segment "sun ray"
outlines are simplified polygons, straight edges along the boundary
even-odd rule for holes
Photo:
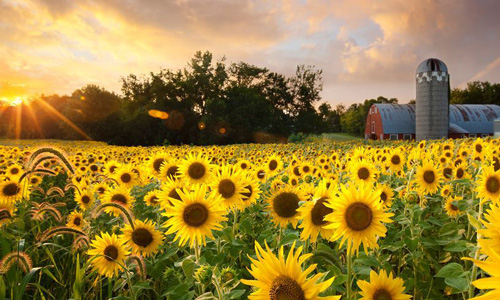
[[[31,106],[27,105],[26,106],[26,110],[28,113],[31,119],[40,138],[45,138],[43,131],[38,121],[37,117],[34,112]]]
[[[22,116],[22,105],[18,105],[16,109],[16,114],[15,133],[15,139],[17,140],[21,138],[21,134]]]

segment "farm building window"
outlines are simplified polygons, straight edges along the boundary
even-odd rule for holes
[[[469,134],[469,137],[474,138],[478,135],[475,134]]]
[[[467,138],[467,135],[465,134],[463,134],[462,133],[461,138]]]
[[[403,140],[411,140],[412,139],[412,135],[410,134],[404,134],[403,138],[405,139]]]
[[[380,140],[384,140],[384,135],[382,134],[380,134]]]
[[[487,137],[490,135],[488,134],[481,134],[481,137],[485,138],[483,137]]]
[[[372,122],[371,125],[371,132],[374,133],[375,133],[375,122]]]
[[[390,136],[390,140],[398,140],[398,135],[396,134],[391,134]]]
[[[377,111],[377,107],[374,107],[374,112],[376,115]]]

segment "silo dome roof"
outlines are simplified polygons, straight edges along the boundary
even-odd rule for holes
[[[433,71],[448,72],[447,65],[446,67],[445,63],[438,59],[433,58],[429,58],[421,62],[418,67],[416,72],[417,74],[419,73]]]

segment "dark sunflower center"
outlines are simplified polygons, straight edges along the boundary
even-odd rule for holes
[[[260,171],[257,173],[257,177],[260,179],[263,179],[265,176],[265,172],[264,171]]]
[[[451,178],[452,174],[452,169],[448,167],[446,168],[444,168],[443,173],[444,177],[447,178]]]
[[[450,206],[451,210],[456,211],[460,210],[459,209],[455,204],[451,204]]]
[[[323,197],[322,196],[315,204],[311,211],[311,219],[313,224],[317,226],[321,226],[327,223],[324,219],[325,216],[333,212],[332,208],[327,207],[324,202],[329,198]]]
[[[117,202],[121,204],[126,205],[127,203],[127,199],[124,195],[120,194],[116,194],[112,196],[111,201],[113,202]]]
[[[303,169],[304,172],[307,173],[311,170],[310,169],[309,166],[304,166]]]
[[[188,225],[194,227],[199,227],[203,225],[207,220],[209,215],[209,211],[208,210],[203,204],[199,203],[195,203],[190,205],[184,209],[183,216],[184,222]]]
[[[393,299],[391,295],[388,291],[384,289],[380,289],[375,292],[373,296],[373,300],[391,300]]]
[[[196,180],[200,179],[205,175],[206,169],[204,165],[198,162],[195,162],[191,164],[188,169],[188,174],[191,178]]]
[[[138,228],[133,231],[132,236],[132,241],[136,244],[142,247],[146,247],[150,245],[151,244],[153,240],[153,236],[150,231],[144,228]]]
[[[429,170],[430,171],[425,171],[423,177],[424,181],[429,184],[430,184],[434,183],[435,179],[435,175],[434,172]]]
[[[496,157],[493,158],[494,162],[493,164],[494,168],[494,171],[496,171],[500,170],[500,160]]]
[[[114,173],[114,172],[117,168],[117,166],[111,166],[109,169],[110,173]]]
[[[122,174],[120,178],[122,182],[127,183],[131,181],[132,177],[130,174],[126,173],[125,173],[123,174]]]
[[[358,170],[358,177],[363,180],[369,179],[368,178],[370,174],[369,170],[365,167],[363,167]]]
[[[90,169],[92,169],[90,170],[94,172],[98,171],[98,166],[96,165],[91,165]]]
[[[227,179],[223,179],[219,184],[218,189],[219,193],[221,194],[223,198],[230,198],[235,194],[236,188],[234,184],[231,180]]]
[[[277,168],[278,164],[276,160],[271,160],[269,163],[269,168],[272,172],[273,171]]]
[[[161,158],[156,159],[153,163],[153,167],[156,172],[159,172],[162,164],[165,162],[165,159]]]
[[[113,261],[117,259],[118,257],[118,249],[113,245],[108,245],[104,250],[104,255],[107,261]]]
[[[458,168],[456,174],[458,179],[461,179],[464,175],[465,172],[464,171],[462,168]]]
[[[81,199],[82,203],[86,204],[90,202],[90,197],[86,195],[83,195]]]
[[[383,202],[384,204],[387,199],[388,198],[386,193],[385,192],[381,192],[381,193],[380,197],[382,202]]]
[[[251,196],[253,192],[253,190],[251,186],[252,185],[248,185],[245,187],[248,191],[249,192],[244,192],[242,193],[243,199],[243,201],[248,200]]]
[[[105,192],[105,188],[103,187],[99,187],[97,190],[97,191],[99,194],[103,194]]]
[[[155,196],[152,196],[150,199],[150,203],[154,204],[158,203],[159,198]]]
[[[280,275],[273,280],[271,287],[269,291],[269,300],[305,300],[305,294],[302,288],[296,281],[289,277],[285,275]]]
[[[77,226],[79,226],[81,223],[81,219],[79,217],[75,217],[74,221],[72,222]]]
[[[298,168],[297,166],[293,168],[293,171],[294,175],[299,176],[300,176],[300,171],[299,166]]]
[[[180,197],[175,188],[173,189],[169,192],[168,196],[177,200],[182,201]]]
[[[401,160],[399,156],[398,155],[394,155],[393,157],[392,155],[391,162],[392,164],[397,165],[401,162]]]
[[[11,170],[11,174],[15,175],[19,173],[19,169],[18,168],[14,168]]]
[[[481,152],[483,147],[481,146],[483,145],[477,144],[475,147],[476,151],[480,153]]]
[[[247,167],[248,167],[246,163],[243,163],[240,165],[241,169],[247,169]]]
[[[35,184],[38,183],[38,179],[36,178],[31,178],[30,181],[31,184]]]
[[[358,231],[362,231],[369,227],[372,223],[373,215],[371,208],[367,205],[363,203],[359,202],[355,202],[349,206],[346,210],[345,214],[345,218],[347,225],[351,230]]]
[[[486,185],[486,189],[491,193],[495,193],[499,191],[500,187],[500,183],[498,179],[494,177],[489,177],[487,180]]]
[[[7,196],[13,196],[17,195],[20,191],[20,187],[15,183],[10,183],[6,185],[5,185],[3,189],[3,194]]]
[[[283,192],[275,197],[273,201],[273,209],[277,215],[284,218],[288,218],[292,217],[296,214],[299,207],[299,200],[298,196],[294,193],[288,192]]]
[[[174,179],[177,174],[178,170],[178,166],[173,166],[169,167],[166,173],[167,177],[169,177],[173,179]]]

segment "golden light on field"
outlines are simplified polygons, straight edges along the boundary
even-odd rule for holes
[[[2,102],[10,106],[17,106],[23,103],[26,103],[27,101],[26,97],[16,96],[18,97],[4,97],[0,98],[0,102]]]

